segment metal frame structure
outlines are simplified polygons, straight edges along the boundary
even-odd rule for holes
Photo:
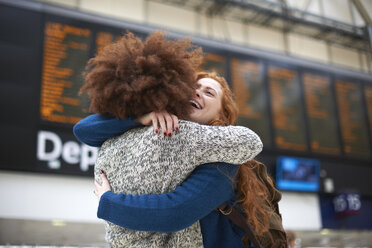
[[[243,54],[273,60],[277,60],[286,63],[315,69],[324,70],[337,74],[339,73],[346,76],[368,81],[371,79],[370,74],[360,71],[347,69],[331,64],[320,63],[312,60],[285,55],[281,53],[248,47],[240,44],[233,44],[203,37],[198,35],[193,35],[192,41],[199,45],[206,46],[217,49],[225,49],[239,54]],[[43,10],[48,13],[49,13],[71,17],[100,24],[123,28],[134,29],[146,33],[155,31],[159,29],[159,27],[146,24],[140,24],[135,22],[119,20],[119,19],[90,14],[80,10],[77,8],[74,10],[70,8],[65,8],[51,4],[38,2],[39,1],[19,0],[14,1],[4,0],[0,0],[0,3],[7,4],[5,5],[20,7],[37,11]],[[185,33],[172,30],[170,34],[170,38],[184,38],[186,37]],[[168,1],[178,1],[183,2],[183,0],[145,0],[148,1],[155,1],[159,2]],[[211,0],[184,0],[196,2],[205,1],[212,2]],[[146,8],[146,3],[144,7]]]
[[[287,33],[293,33],[323,41],[328,45],[336,45],[357,51],[360,54],[366,54],[369,73],[371,73],[370,62],[372,59],[372,44],[368,36],[367,26],[372,26],[372,21],[360,0],[349,0],[349,7],[352,14],[352,6],[355,6],[360,15],[367,25],[362,27],[352,24],[339,21],[319,15],[308,12],[307,10],[313,0],[307,0],[302,9],[290,7],[285,0],[280,0],[277,2],[266,0],[146,0],[148,1],[171,5],[192,10],[207,16],[218,16],[227,20],[236,21],[247,24],[253,24],[283,31],[286,53],[289,53],[288,48]],[[230,40],[228,34],[226,40]],[[223,28],[228,29],[226,24]],[[229,34],[227,29],[224,33]],[[320,1],[320,7],[323,7]]]

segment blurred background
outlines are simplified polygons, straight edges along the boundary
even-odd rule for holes
[[[83,83],[82,72],[88,59],[129,30],[142,38],[156,30],[167,30],[170,38],[191,37],[194,44],[204,47],[205,56],[204,70],[214,70],[226,77],[234,92],[239,108],[239,125],[248,126],[259,134],[264,143],[264,150],[258,159],[266,164],[283,196],[280,206],[284,227],[295,233],[295,247],[372,247],[372,29],[372,0],[107,0],[46,0],[42,1],[20,0],[0,0],[0,200],[0,247],[23,246],[56,246],[105,247],[103,222],[96,218],[97,201],[93,193],[93,168],[97,149],[80,144],[72,134],[72,126],[87,114],[89,103],[86,96],[79,96],[78,92]]]

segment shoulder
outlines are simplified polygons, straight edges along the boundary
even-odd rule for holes
[[[153,130],[153,126],[149,126],[143,127],[137,127],[129,130],[119,135],[109,139],[105,141],[101,147],[101,150],[106,149],[113,146],[118,146],[130,143],[134,143],[141,139],[146,139],[148,140],[153,139],[157,136],[156,135]]]
[[[199,124],[198,123],[184,120],[179,120],[180,131],[181,130],[185,130],[193,128],[196,128],[201,125]]]
[[[240,140],[245,140],[250,137],[253,133],[249,128],[241,126],[235,126],[231,125],[227,126],[218,126],[204,125],[193,122],[182,120],[180,123],[180,133],[188,133],[189,136],[192,136],[193,133],[199,135],[195,138],[200,139],[206,138],[209,139],[213,137],[217,139],[229,140],[232,139],[234,140],[235,138],[240,137],[239,141]]]
[[[194,122],[183,120],[181,120],[179,121],[180,131],[204,131],[202,132],[209,131],[225,130],[229,129],[230,126],[217,126],[205,125]]]

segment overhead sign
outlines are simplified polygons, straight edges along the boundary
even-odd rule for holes
[[[361,210],[362,204],[361,198],[359,194],[355,193],[343,193],[334,197],[333,202],[334,208],[336,215],[341,216],[359,214]]]
[[[78,166],[81,172],[86,172],[89,170],[90,166],[94,166],[96,160],[98,148],[88,146],[84,144],[79,143],[73,140],[63,141],[61,137],[57,133],[50,131],[45,131],[43,130],[38,132],[37,145],[37,158],[40,163],[46,165],[49,169],[54,170],[61,170],[63,165],[64,167],[71,166],[75,166],[74,171]]]
[[[72,128],[76,122],[88,115],[89,102],[87,95],[79,95],[79,90],[84,82],[82,74],[88,60],[129,30],[141,38],[147,37],[145,30],[121,21],[122,26],[94,21],[88,18],[79,18],[79,13],[68,16],[69,10],[56,14],[43,9],[33,10],[1,3],[0,14],[0,79],[0,102],[2,117],[0,124],[0,148],[2,152],[0,159],[0,169],[7,170],[60,173],[92,176],[92,166],[96,150],[84,146],[73,137]],[[335,163],[362,164],[368,166],[372,165],[372,81],[346,77],[339,73],[297,65],[239,52],[227,47],[221,48],[204,43],[203,48],[206,53],[204,67],[200,69],[215,71],[225,77],[232,87],[239,109],[238,124],[249,127],[260,135],[264,144],[264,152],[268,152],[276,158],[280,154],[296,157],[306,157],[320,160],[326,158]]]

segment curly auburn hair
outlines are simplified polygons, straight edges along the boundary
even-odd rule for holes
[[[252,224],[254,230],[257,235],[260,242],[264,247],[287,247],[275,240],[276,236],[272,236],[272,234],[281,235],[278,230],[282,229],[282,225],[278,226],[278,223],[272,222],[272,216],[276,211],[280,211],[276,207],[281,198],[281,193],[275,188],[272,180],[268,174],[266,166],[262,163],[254,159],[239,166],[237,175],[238,201],[242,206],[247,217],[247,221]],[[246,244],[248,241],[248,237],[247,235],[242,239]],[[282,217],[278,216],[276,217],[280,218]]]
[[[239,165],[236,178],[238,198],[237,203],[240,203],[243,208],[246,215],[246,221],[251,224],[261,243],[265,242],[265,246],[267,244],[267,240],[274,241],[269,231],[270,225],[270,217],[274,211],[274,204],[278,202],[281,198],[281,194],[275,188],[271,178],[267,173],[266,166],[263,164],[255,160],[251,160],[243,164]],[[216,73],[202,72],[197,73],[197,80],[204,78],[211,78],[217,81],[220,85],[223,93],[221,115],[220,119],[217,119],[210,122],[209,125],[223,126],[234,125],[237,119],[238,113],[238,109],[233,97],[230,87],[224,78],[219,76]],[[246,244],[249,238],[246,234],[243,239]],[[266,247],[271,247],[270,245]]]
[[[191,108],[184,108],[190,105],[190,100],[194,97],[197,86],[195,78],[196,70],[202,62],[202,50],[191,44],[189,39],[179,40],[172,40],[164,38],[163,32],[158,31],[149,35],[144,42],[133,34],[129,33],[124,36],[117,42],[107,46],[97,55],[88,61],[85,74],[85,83],[79,93],[86,91],[91,101],[90,111],[105,115],[111,115],[119,119],[124,119],[130,117],[138,117],[153,111],[167,111],[185,119],[189,116]]]

